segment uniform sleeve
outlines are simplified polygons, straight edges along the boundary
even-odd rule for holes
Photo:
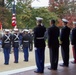
[[[50,28],[48,28],[48,33],[47,31],[48,35],[48,47],[50,47],[50,46],[51,36],[50,38],[51,34],[52,36]]]
[[[44,36],[45,41],[48,37],[48,30],[46,30]]]
[[[74,45],[74,30],[72,30],[71,37],[71,44]]]
[[[4,35],[2,38],[2,48],[4,48]]]
[[[32,38],[30,33],[28,36],[29,43],[33,42],[32,41]]]
[[[23,46],[23,37],[25,36],[22,36],[22,42],[21,42]]]
[[[34,38],[34,42],[37,36],[36,35],[36,30],[37,32],[36,28],[34,28],[33,32]]]

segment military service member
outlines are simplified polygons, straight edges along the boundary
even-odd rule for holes
[[[5,33],[2,38],[2,46],[4,54],[4,60],[5,60],[4,64],[7,65],[9,64],[9,60],[10,56],[9,57],[10,52],[11,42],[11,37],[9,33],[9,30],[7,29],[5,29]]]
[[[42,27],[42,21],[43,19],[39,17],[36,17],[37,21],[37,25],[34,29],[34,40],[35,54],[36,62],[37,70],[33,72],[38,73],[43,73],[44,71],[44,66],[45,54],[44,55],[45,51],[45,43],[44,36],[46,29],[43,25]]]
[[[69,47],[70,41],[69,40],[70,32],[70,28],[66,25],[68,24],[68,20],[64,19],[62,19],[62,20],[64,24],[63,25],[63,29],[62,27],[60,35],[61,45],[61,49],[63,61],[63,62],[64,63],[59,65],[63,67],[68,67],[69,65]]]
[[[19,36],[18,29],[14,29],[14,34],[12,36],[12,41],[14,52],[14,56],[15,60],[14,63],[18,63],[19,55]]]
[[[30,37],[28,33],[28,30],[26,29],[24,29],[22,38],[22,42],[24,55],[24,61],[28,62],[29,54],[28,48],[29,49]]]
[[[51,26],[48,28],[48,45],[50,53],[50,61],[51,67],[47,69],[52,70],[57,70],[58,63],[59,49],[59,39],[58,41],[59,33],[59,29],[55,24],[55,20],[51,20],[50,23]]]

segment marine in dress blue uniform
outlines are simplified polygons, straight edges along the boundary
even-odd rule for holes
[[[14,33],[12,37],[12,42],[14,50],[14,60],[15,58],[14,63],[18,63],[19,55],[19,36],[18,29],[14,29]]]
[[[38,73],[43,73],[44,71],[44,66],[45,54],[44,55],[45,51],[45,43],[44,36],[46,29],[43,25],[42,27],[42,18],[38,17],[36,17],[37,21],[37,25],[34,29],[34,41],[35,53],[35,57],[37,69],[37,70],[33,72]]]
[[[74,20],[73,25],[73,27],[71,37],[71,42],[73,50],[73,53],[74,61],[71,62],[75,64],[76,64],[76,22]]]
[[[9,60],[10,56],[9,54],[10,54],[11,41],[11,35],[10,37],[9,30],[7,29],[5,29],[5,33],[2,38],[2,46],[4,54],[4,60],[5,60],[4,64],[7,65],[9,64]]]
[[[70,29],[67,25],[68,21],[69,20],[63,19],[62,20],[64,24],[63,28],[61,30],[60,37],[61,43],[62,41],[61,46],[61,50],[63,62],[64,63],[59,65],[63,67],[68,67],[69,65],[69,49],[70,39],[69,41],[70,33]]]
[[[47,68],[50,70],[57,70],[58,63],[59,51],[59,39],[58,41],[59,33],[59,29],[55,24],[55,20],[51,20],[50,25],[51,25],[48,29],[48,44],[50,55],[50,61],[51,67]]]
[[[28,52],[29,47],[30,37],[28,33],[28,30],[26,29],[24,29],[22,39],[22,43],[24,55],[24,61],[27,62],[28,62],[29,56],[29,50]]]

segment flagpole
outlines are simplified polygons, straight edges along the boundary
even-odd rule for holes
[[[12,25],[15,29],[15,25],[17,28],[16,21],[16,7],[15,0],[13,0],[12,3]]]
[[[12,5],[12,13],[16,14],[16,9],[15,0],[13,0]]]

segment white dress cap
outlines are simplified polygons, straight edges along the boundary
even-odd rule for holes
[[[68,22],[68,20],[66,19],[62,19],[63,22]]]
[[[16,28],[14,28],[14,31],[18,31],[18,29]]]
[[[29,30],[28,29],[24,29],[23,32],[26,31],[24,32],[29,32]]]
[[[9,29],[5,29],[5,32],[9,32]]]
[[[76,21],[73,21],[73,24],[76,24]]]
[[[44,19],[40,17],[36,17],[37,22],[38,20],[42,20]]]

